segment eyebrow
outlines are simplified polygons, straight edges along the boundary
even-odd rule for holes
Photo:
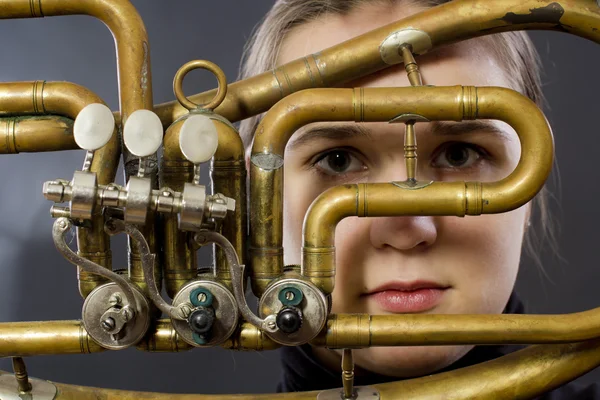
[[[298,136],[288,143],[287,147],[290,151],[306,145],[318,139],[333,140],[340,140],[355,139],[359,138],[373,140],[373,136],[365,124],[353,123],[343,125],[321,126],[312,127],[300,132]],[[460,122],[440,121],[433,121],[429,123],[430,133],[435,136],[454,136],[478,133],[484,132],[492,135],[504,141],[512,141],[513,139],[509,133],[495,124],[490,120],[469,120]]]
[[[288,143],[287,148],[291,151],[297,148],[311,143],[316,139],[341,140],[355,138],[363,138],[373,140],[371,132],[363,125],[355,123],[351,124],[326,126],[319,126],[307,129],[300,133],[297,138],[294,139]]]

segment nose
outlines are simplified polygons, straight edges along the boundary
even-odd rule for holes
[[[389,217],[378,217],[374,218],[370,226],[370,239],[373,246],[378,249],[382,249],[388,247],[403,251],[410,250],[419,247],[426,247],[431,245],[437,240],[437,227],[433,216],[391,216]],[[406,168],[398,163],[385,169],[377,176],[377,181],[381,182],[402,181],[406,179]]]
[[[405,251],[420,247],[424,247],[432,245],[435,241],[437,237],[437,231],[433,217],[427,216],[397,216],[393,217],[378,217],[373,219],[370,228],[370,239],[373,246],[378,249],[383,249],[387,247],[393,248],[397,250]]]

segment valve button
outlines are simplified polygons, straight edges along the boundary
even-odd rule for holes
[[[193,311],[188,318],[188,322],[193,332],[199,334],[205,334],[211,330],[215,319],[214,311],[211,309],[203,307],[199,307],[199,308]]]
[[[128,150],[134,155],[138,157],[147,157],[157,152],[162,142],[163,134],[163,128],[159,117],[154,112],[143,109],[135,111],[128,117],[123,129],[123,137],[124,143]]]
[[[287,334],[295,333],[299,330],[302,325],[302,317],[301,312],[297,309],[293,307],[285,307],[277,314],[276,321],[277,327],[283,332]]]
[[[113,134],[115,126],[115,121],[111,110],[105,105],[97,103],[93,103],[86,106],[80,111],[75,120],[73,128],[73,133],[76,144],[81,148],[88,151],[94,151],[106,145],[111,138]]]
[[[192,115],[184,121],[179,134],[179,142],[180,148],[183,154],[188,160],[194,164],[199,164],[209,161],[214,155],[218,146],[218,132],[212,120],[207,115]]]

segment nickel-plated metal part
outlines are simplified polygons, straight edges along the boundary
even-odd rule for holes
[[[366,386],[362,387],[356,387],[354,392],[355,396],[350,398],[344,397],[343,389],[333,389],[327,390],[320,392],[317,396],[317,400],[379,400],[381,396],[378,390],[371,386]]]
[[[137,243],[148,294],[153,304],[163,312],[173,319],[184,320],[187,316],[184,312],[176,307],[170,305],[164,300],[160,294],[154,273],[156,259],[155,255],[150,252],[149,246],[143,234],[135,227],[119,219],[111,218],[105,223],[105,230],[109,235],[113,235],[121,233],[127,234],[131,239]],[[109,304],[119,303],[120,293],[115,293],[109,300]]]
[[[5,400],[22,400],[26,399],[39,400],[51,400],[55,399],[57,392],[56,386],[50,382],[43,380],[34,378],[30,378],[29,381],[31,385],[31,391],[23,393],[19,390],[18,381],[14,374],[2,374],[0,371],[0,399]]]
[[[402,47],[406,45],[410,45],[413,54],[424,54],[432,48],[432,40],[428,33],[417,29],[407,28],[393,33],[383,40],[379,48],[381,58],[383,62],[389,65],[394,65],[404,62]]]
[[[223,285],[215,281],[204,280],[191,282],[182,287],[173,300],[173,306],[179,309],[185,310],[191,314],[198,308],[191,303],[190,298],[196,289],[201,288],[211,293],[213,302],[209,305],[214,309],[214,314],[215,318],[207,341],[203,344],[199,344],[194,338],[194,333],[187,320],[176,319],[172,319],[172,323],[175,330],[184,341],[189,344],[197,347],[214,346],[223,343],[231,337],[237,327],[239,315],[237,303],[233,294]]]
[[[79,171],[75,171],[71,187],[71,199],[70,203],[71,217],[77,219],[91,219],[95,205],[97,186],[97,178],[95,173]]]
[[[422,115],[409,113],[404,113],[390,120],[389,123],[405,123],[409,121],[422,122],[430,122],[430,120]]]
[[[114,297],[122,289],[114,283],[109,283],[98,287],[89,294],[84,303],[82,311],[82,318],[85,329],[94,340],[104,348],[115,350],[127,348],[139,342],[147,332],[150,325],[150,311],[148,301],[137,287],[133,286],[134,296],[138,311],[132,314],[133,307],[127,298],[123,299],[123,307],[110,305]]]
[[[239,310],[243,318],[248,322],[258,328],[266,331],[272,333],[277,331],[276,318],[276,313],[260,318],[251,311],[247,303],[245,296],[245,292],[246,282],[244,274],[244,266],[239,263],[238,256],[232,244],[223,236],[217,232],[207,231],[203,231],[196,234],[194,237],[195,242],[201,246],[210,243],[216,243],[223,251],[229,264],[232,282],[233,293]]]
[[[152,184],[149,178],[131,177],[127,185],[126,192],[127,192],[125,212],[125,221],[129,223],[137,224],[141,225],[145,224],[149,212],[152,190]]]
[[[275,342],[286,345],[300,345],[308,342],[315,338],[324,327],[326,322],[328,313],[327,300],[323,293],[319,290],[311,283],[301,279],[293,278],[283,278],[271,284],[260,299],[258,309],[260,318],[278,313],[287,305],[283,303],[280,298],[280,293],[290,287],[299,290],[302,294],[302,301],[296,307],[302,311],[302,323],[299,329],[295,332],[288,334],[279,329],[275,332],[269,332],[268,334]]]
[[[76,254],[66,243],[64,235],[71,228],[72,224],[71,220],[62,217],[55,220],[52,233],[55,245],[59,252],[70,262],[81,267],[85,271],[104,277],[113,281],[121,290],[125,295],[127,302],[135,313],[139,309],[136,300],[134,286],[130,283],[122,276]]]
[[[83,173],[84,172],[88,172],[90,171],[93,160],[93,155],[94,155],[93,151],[87,151],[85,156],[84,161],[82,168]]]
[[[197,185],[190,183],[185,183],[182,197],[181,208],[179,215],[179,227],[181,230],[192,231],[200,230],[205,219],[206,203],[206,187],[202,185]]]

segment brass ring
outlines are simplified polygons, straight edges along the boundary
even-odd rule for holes
[[[227,90],[227,82],[224,72],[215,64],[209,61],[203,60],[194,60],[183,65],[176,73],[173,83],[173,90],[176,97],[180,104],[189,110],[200,108],[204,109],[213,110],[220,105],[226,96]],[[201,68],[208,70],[216,76],[218,85],[216,94],[212,101],[204,105],[198,105],[187,98],[183,92],[182,83],[186,74],[192,70]]]

